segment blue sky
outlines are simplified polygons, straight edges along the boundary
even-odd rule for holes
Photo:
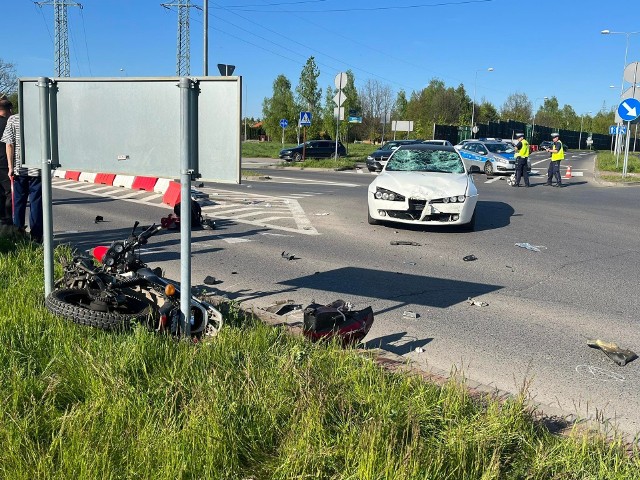
[[[602,35],[600,31],[634,32],[640,30],[640,9],[631,8],[636,0],[624,3],[588,0],[354,0],[209,0],[209,74],[217,75],[216,63],[236,64],[235,74],[243,77],[244,116],[261,117],[263,99],[271,95],[273,80],[283,73],[295,87],[308,56],[314,56],[320,70],[319,84],[324,91],[340,71],[353,70],[358,87],[370,79],[408,93],[424,88],[434,76],[455,87],[463,83],[471,97],[475,86],[477,102],[484,98],[500,108],[510,93],[523,92],[538,106],[544,96],[557,96],[560,105],[571,104],[579,115],[619,104],[627,35]],[[174,76],[176,71],[177,11],[160,6],[173,0],[79,0],[84,9],[68,7],[71,77]],[[19,77],[54,76],[53,6],[37,7],[32,0],[2,0],[3,27],[0,31],[0,58],[16,65]],[[203,74],[203,11],[191,9],[191,75]],[[630,35],[627,63],[640,60],[640,35]],[[203,6],[203,0],[191,0],[193,4]]]

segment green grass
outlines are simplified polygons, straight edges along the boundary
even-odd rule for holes
[[[640,181],[640,154],[636,153],[629,153],[628,160],[627,171],[630,176],[622,177],[622,173],[624,157],[622,153],[616,161],[616,155],[608,151],[601,151],[597,153],[597,167],[602,179],[615,182],[635,182]]]
[[[636,450],[630,457],[619,440],[609,442],[575,432],[571,437],[554,436],[531,420],[522,395],[502,403],[477,401],[461,384],[452,381],[441,387],[412,376],[388,373],[368,357],[330,345],[315,345],[246,317],[231,304],[226,314],[231,323],[214,340],[194,345],[155,335],[141,328],[127,333],[107,333],[75,325],[53,316],[43,307],[42,249],[28,244],[15,246],[0,240],[0,393],[0,478],[13,480],[54,479],[359,479],[640,479],[640,463]]]

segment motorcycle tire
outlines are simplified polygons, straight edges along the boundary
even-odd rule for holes
[[[90,298],[87,291],[83,289],[60,289],[52,292],[46,297],[45,306],[53,313],[78,324],[91,326],[105,330],[125,330],[130,328],[135,321],[147,323],[153,312],[152,307],[145,298],[132,292],[124,292],[127,299],[126,304],[118,309],[105,312],[92,310],[89,308]]]

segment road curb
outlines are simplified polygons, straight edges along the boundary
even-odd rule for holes
[[[356,350],[361,354],[369,356],[380,366],[391,373],[397,373],[420,377],[425,381],[441,386],[453,380],[464,387],[473,398],[480,402],[484,402],[488,400],[502,403],[514,399],[519,395],[474,380],[467,377],[461,372],[453,370],[449,372],[433,366],[425,368],[419,366],[410,360],[394,353],[378,348],[363,348]],[[624,442],[629,445],[634,444],[635,436],[630,433],[615,430],[611,420],[605,419],[600,421],[593,418],[584,418],[555,406],[537,402],[532,399],[525,399],[524,403],[533,421],[543,426],[552,434],[567,436],[574,431],[581,433],[605,435],[610,441],[616,436],[621,436]],[[264,323],[273,327],[283,328],[292,335],[303,336],[301,322],[288,323],[287,317],[273,314],[250,302],[243,302],[236,305],[245,315],[253,315]],[[228,304],[230,299],[222,296],[204,293],[205,299],[215,305]]]

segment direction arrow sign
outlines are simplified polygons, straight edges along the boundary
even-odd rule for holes
[[[288,126],[288,122],[287,119],[281,119],[279,123],[280,125],[283,129],[287,127]]]
[[[623,135],[626,134],[627,126],[611,125],[609,129],[610,136],[611,135],[615,135],[619,133]]]
[[[640,101],[634,98],[629,98],[622,101],[618,107],[617,111],[623,121],[632,121],[636,119],[640,114]]]
[[[300,120],[299,122],[300,126],[310,126],[311,124],[312,115],[311,112],[300,112]]]

